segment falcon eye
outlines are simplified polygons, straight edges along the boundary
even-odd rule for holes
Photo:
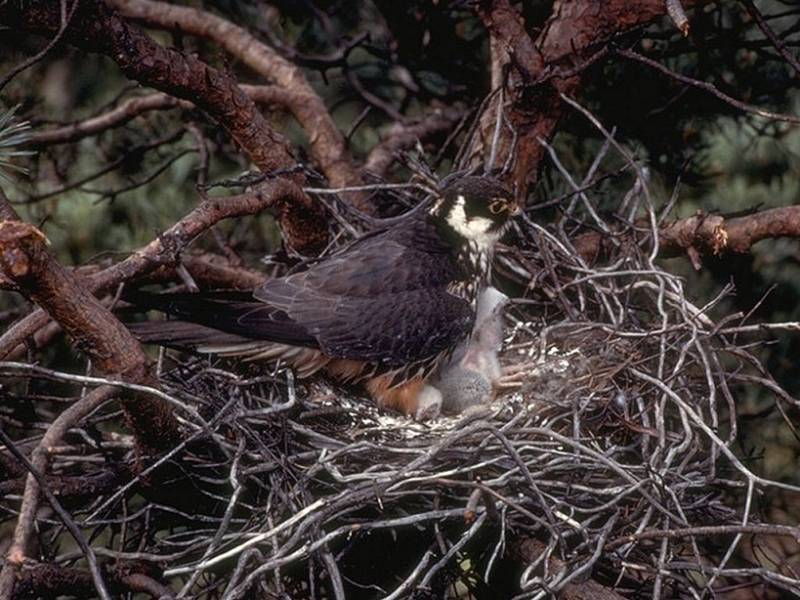
[[[507,204],[505,199],[499,198],[493,200],[489,205],[489,209],[492,215],[496,215],[502,212],[507,210]]]

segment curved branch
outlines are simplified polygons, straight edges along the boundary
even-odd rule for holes
[[[602,585],[593,579],[588,579],[579,583],[568,583],[560,592],[559,597],[565,600],[624,600],[624,596],[619,594],[611,588]],[[534,563],[547,553],[547,546],[536,538],[522,538],[513,547],[512,552],[527,564]],[[565,569],[565,563],[552,555],[547,561],[548,569],[556,570]]]
[[[190,253],[180,256],[180,265],[185,267],[192,279],[205,288],[251,290],[263,284],[267,277],[265,273],[241,267],[233,267],[221,256],[208,253]],[[47,346],[62,330],[58,323],[51,321],[44,311],[38,309],[11,327],[0,340],[0,349],[20,338],[33,340],[32,346],[38,350]],[[137,282],[162,283],[173,282],[176,277],[176,268],[172,265],[164,265],[151,273],[133,277]],[[0,350],[3,360],[16,360],[25,356],[29,348],[24,343],[20,343],[11,351],[6,353]],[[104,304],[111,303],[106,300],[102,300]],[[107,300],[114,300],[109,295]]]
[[[155,93],[129,99],[115,107],[94,117],[72,123],[33,133],[23,146],[30,147],[39,147],[73,142],[125,124],[146,112],[181,107],[187,110],[196,108],[194,103],[184,100],[180,100],[170,95],[162,93]],[[287,106],[300,101],[299,96],[277,86],[257,85],[240,85],[239,87],[255,102],[261,104],[276,104]]]
[[[28,474],[19,515],[12,542],[7,554],[5,564],[0,572],[0,597],[8,597],[14,585],[15,574],[28,555],[28,547],[33,533],[39,502],[39,497],[42,490],[39,479],[43,478],[49,466],[50,449],[60,444],[67,431],[87,415],[120,392],[112,386],[101,386],[71,405],[58,416],[49,427],[31,455],[30,461],[33,471]],[[96,563],[93,564],[94,583],[101,587],[102,583]],[[90,553],[90,557],[93,561],[94,555]]]
[[[747,103],[732,97],[724,93],[712,83],[699,80],[675,72],[659,62],[630,50],[620,48],[615,50],[615,53],[628,59],[642,63],[681,83],[695,87],[713,95],[720,100],[742,111],[768,119],[787,122],[800,125],[800,118],[791,115],[772,112]]]
[[[61,266],[48,250],[46,237],[35,226],[16,220],[2,220],[0,224],[0,271],[26,296],[48,313],[72,339],[75,346],[86,354],[92,361],[92,365],[101,373],[119,377],[126,381],[147,382],[150,376],[149,362],[139,343],[121,323],[71,273]],[[135,395],[123,401],[126,416],[141,449],[148,453],[172,446],[179,438],[178,425],[169,406],[155,399]],[[43,322],[38,316],[36,322]]]
[[[170,30],[177,30],[199,37],[212,40],[264,78],[273,82],[296,96],[287,106],[307,133],[312,155],[333,187],[346,187],[360,184],[361,180],[347,149],[345,139],[336,126],[323,101],[306,79],[301,69],[282,57],[248,31],[222,18],[201,9],[168,4],[151,0],[110,0],[109,4],[117,8],[124,16],[143,21],[149,25]],[[352,197],[354,205],[361,210],[372,211],[373,207],[362,196]]]
[[[284,138],[272,129],[254,103],[228,74],[212,68],[194,56],[160,46],[143,32],[127,23],[98,0],[84,0],[65,32],[65,39],[79,48],[106,55],[113,59],[128,77],[182,99],[189,100],[217,121],[250,157],[261,171],[270,172],[291,168],[295,163]],[[327,239],[327,226],[321,206],[306,198],[300,204],[282,209],[279,215],[287,242],[299,251],[312,252],[324,246]],[[57,5],[43,0],[31,1],[17,0],[0,3],[0,23],[33,32],[46,33],[56,30],[59,24]]]
[[[123,261],[85,278],[81,287],[96,295],[106,292],[120,284],[150,272],[166,264],[174,264],[181,250],[198,236],[222,219],[254,214],[269,209],[279,212],[307,199],[301,189],[286,179],[276,179],[267,182],[251,193],[224,198],[208,198],[187,215],[150,243],[136,251]],[[48,323],[48,316],[39,308],[15,324],[0,337],[0,359],[8,357],[30,336]]]
[[[0,269],[24,294],[49,313],[73,339],[76,345],[90,357],[95,367],[103,373],[118,375],[127,380],[138,381],[146,377],[147,359],[140,346],[126,328],[60,265],[49,252],[45,235],[32,225],[19,221],[1,221],[0,226]]]
[[[464,111],[457,108],[436,109],[426,117],[415,123],[408,124],[396,123],[389,128],[380,143],[373,147],[368,156],[364,167],[365,171],[378,175],[383,176],[395,158],[395,154],[402,149],[413,146],[416,142],[437,134],[448,131],[464,116]]]
[[[97,116],[66,125],[33,133],[25,146],[30,147],[38,147],[73,142],[125,124],[134,118],[149,111],[159,110],[176,107],[180,104],[179,100],[169,95],[161,93],[157,93],[129,99],[112,109]]]

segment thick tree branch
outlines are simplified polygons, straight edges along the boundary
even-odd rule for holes
[[[194,8],[168,4],[151,0],[110,0],[110,4],[118,9],[125,16],[143,21],[151,26],[172,30],[177,30],[199,37],[211,40],[239,59],[258,74],[281,87],[295,97],[286,105],[308,135],[312,155],[334,188],[358,185],[361,181],[347,149],[344,138],[336,126],[325,104],[307,80],[301,69],[282,57],[248,31],[228,21],[209,12]],[[371,211],[372,207],[362,195],[350,197],[355,206],[362,210]]]
[[[189,100],[216,120],[264,173],[293,168],[295,163],[284,138],[271,128],[252,100],[241,90],[234,79],[225,73],[212,68],[195,57],[157,44],[143,32],[129,24],[97,0],[83,0],[64,35],[66,40],[82,49],[107,55],[114,60],[128,77],[181,99]],[[304,196],[302,201],[291,206],[280,206],[279,215],[287,242],[299,251],[312,252],[322,247],[327,239],[327,226],[321,207]],[[58,30],[59,13],[57,4],[41,0],[30,2],[19,0],[0,3],[0,23],[29,31],[46,34]]]
[[[535,183],[546,151],[538,139],[549,141],[553,136],[563,112],[563,104],[559,94],[574,96],[579,88],[581,71],[604,54],[601,45],[620,33],[645,24],[665,14],[667,9],[665,0],[596,0],[558,1],[554,5],[552,14],[535,40],[528,34],[521,16],[508,0],[482,0],[478,5],[478,11],[491,35],[493,46],[505,49],[509,76],[506,85],[508,102],[507,113],[517,135],[516,160],[512,177],[520,197],[524,197],[529,186]],[[479,151],[486,157],[492,134],[496,104],[488,107],[481,126],[483,144]],[[504,132],[500,145],[500,160],[512,150],[510,135]],[[682,1],[684,8],[702,4],[704,0]]]
[[[678,255],[693,247],[701,254],[721,255],[729,252],[736,253],[747,253],[753,245],[764,239],[786,237],[800,238],[800,206],[795,205],[761,211],[750,215],[730,218],[719,215],[698,214],[689,218],[676,221],[662,228],[660,232],[660,254],[666,257]]]
[[[66,596],[82,598],[95,596],[95,591],[91,575],[88,570],[48,563],[41,563],[23,571],[14,590],[13,600],[33,598],[52,598]],[[116,571],[109,572],[108,577],[109,590],[117,596],[122,596],[130,592],[141,592],[159,600],[168,600],[174,597],[174,591],[144,573],[123,573],[125,566],[124,562]]]
[[[19,221],[1,221],[0,226],[0,266],[5,276],[15,283],[25,294],[50,314],[74,340],[75,344],[91,358],[94,366],[104,374],[118,375],[127,380],[138,381],[145,377],[147,360],[139,345],[123,326],[59,264],[47,249],[47,241],[44,234],[32,225]]]
[[[251,290],[264,283],[267,277],[265,273],[241,267],[231,266],[224,257],[209,253],[189,253],[180,255],[180,263],[188,272],[192,279],[204,288],[213,289],[230,289]],[[48,315],[43,311],[38,309],[8,330],[9,343],[26,333],[28,339],[32,339],[33,348],[42,349],[63,331],[57,322],[50,321]],[[176,281],[176,269],[173,264],[161,266],[154,271],[134,277],[132,281],[150,283],[166,283]],[[30,347],[21,342],[15,349],[3,356],[3,360],[17,360],[25,356]],[[75,275],[85,281],[100,270],[93,268],[89,273]],[[109,305],[113,297],[109,296],[101,302]]]
[[[47,248],[46,238],[38,229],[22,221],[0,220],[0,271],[24,294],[50,315],[70,337],[76,347],[84,352],[92,361],[92,365],[101,373],[134,382],[146,382],[149,378],[149,362],[138,342],[122,324],[82,285],[56,261]],[[148,397],[133,397],[124,401],[127,418],[144,452],[152,452],[172,446],[179,438],[177,424],[168,405]]]
[[[85,279],[82,287],[97,295],[105,293],[122,283],[132,280],[164,265],[175,265],[180,253],[191,241],[221,220],[260,212],[267,209],[277,210],[303,200],[305,196],[300,188],[283,177],[267,182],[251,193],[225,198],[209,198],[157,238],[122,261]],[[7,358],[30,336],[47,324],[48,318],[44,311],[36,310],[13,326],[0,337],[0,359]]]
[[[727,218],[722,215],[700,213],[662,226],[659,231],[659,257],[667,258],[688,255],[695,269],[701,268],[701,256],[718,256],[728,253],[746,253],[758,242],[765,239],[785,237],[800,238],[800,206],[796,205],[766,210],[745,216]],[[574,245],[579,254],[589,261],[593,261],[603,255],[611,242],[606,234],[599,232],[591,232],[582,234],[576,238]]]

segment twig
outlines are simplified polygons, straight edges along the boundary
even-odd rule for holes
[[[771,120],[780,121],[796,124],[800,124],[800,118],[792,115],[771,112],[749,104],[728,95],[717,88],[714,84],[698,80],[673,71],[657,61],[649,58],[630,50],[622,48],[616,48],[615,53],[626,58],[639,62],[657,70],[676,81],[701,89],[711,94],[720,100],[744,112]]]
[[[0,427],[0,438],[5,446],[29,471],[23,501],[14,535],[13,542],[8,552],[6,562],[0,574],[0,598],[10,598],[12,591],[16,572],[26,557],[28,545],[33,531],[38,504],[39,493],[42,493],[59,516],[83,552],[88,561],[97,592],[104,599],[110,599],[101,575],[95,554],[74,522],[52,493],[44,478],[49,462],[49,449],[60,442],[67,430],[78,423],[82,418],[112,398],[117,392],[114,387],[105,386],[98,388],[68,408],[54,421],[33,452],[31,461],[18,451],[12,441]]]

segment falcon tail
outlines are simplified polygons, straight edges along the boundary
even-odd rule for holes
[[[223,345],[253,342],[249,338],[216,330],[196,323],[174,320],[160,320],[156,321],[134,322],[124,324],[140,342],[156,344],[179,348],[190,348],[195,349],[199,346],[207,344]]]
[[[181,347],[192,347],[245,344],[255,342],[268,342],[313,348],[319,347],[315,338],[303,327],[291,320],[285,312],[253,298],[252,293],[234,291],[169,294],[155,294],[134,290],[124,292],[122,299],[144,310],[154,309],[176,318],[176,320],[126,324],[142,342]]]

